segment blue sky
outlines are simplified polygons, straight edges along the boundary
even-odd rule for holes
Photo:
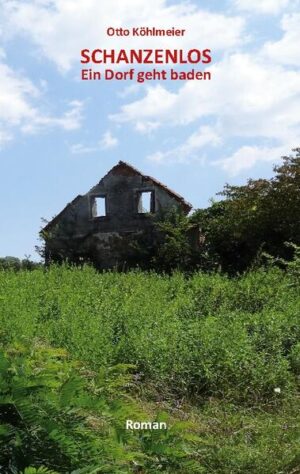
[[[78,194],[86,193],[118,160],[126,160],[145,173],[155,177],[184,196],[195,208],[207,206],[210,198],[220,191],[225,183],[242,184],[250,177],[271,177],[273,164],[299,144],[300,120],[300,8],[298,0],[240,0],[179,2],[163,0],[112,0],[100,2],[96,0],[0,0],[0,223],[0,256],[11,255],[22,257],[26,254],[37,259],[34,250],[42,217],[50,219]],[[212,74],[212,81],[151,82],[140,84],[123,81],[80,82],[80,50],[84,48],[133,48],[211,48],[214,62],[208,67]],[[107,26],[132,27],[136,26],[177,27],[187,29],[184,38],[128,38],[106,37]]]

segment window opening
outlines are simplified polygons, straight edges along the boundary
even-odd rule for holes
[[[153,213],[154,211],[154,195],[153,191],[142,191],[144,192],[139,192],[138,201],[138,213],[144,214],[147,213]]]
[[[93,212],[93,217],[102,217],[106,216],[106,198],[104,197],[97,197],[94,199]]]

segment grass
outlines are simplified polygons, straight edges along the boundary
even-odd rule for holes
[[[184,462],[174,461],[171,455],[161,455],[152,451],[146,455],[159,460],[155,463],[132,464],[132,460],[118,472],[239,473],[290,474],[300,472],[299,378],[300,374],[300,295],[297,275],[274,268],[256,270],[233,280],[222,275],[198,273],[187,278],[180,272],[167,277],[155,273],[135,272],[120,274],[112,272],[100,274],[90,267],[76,268],[52,266],[48,271],[0,271],[0,326],[2,346],[7,348],[17,340],[27,345],[33,341],[66,350],[71,360],[77,360],[96,373],[118,364],[129,364],[133,366],[133,385],[129,392],[146,416],[153,416],[162,411],[168,413],[171,425],[177,421],[191,421],[193,426],[188,429],[190,440],[185,437],[185,428],[180,428],[184,441],[178,452],[184,453]],[[135,447],[139,452],[146,454],[147,437]]]

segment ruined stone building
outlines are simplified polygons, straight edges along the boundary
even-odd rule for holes
[[[89,191],[83,195],[79,195],[70,203],[42,229],[42,235],[45,241],[45,249],[46,261],[62,261],[66,259],[77,262],[81,260],[90,260],[99,268],[122,268],[134,255],[133,240],[142,234],[151,239],[155,237],[155,228],[152,217],[163,211],[174,207],[181,209],[186,215],[193,207],[179,195],[152,177],[144,175],[126,162],[120,161]]]

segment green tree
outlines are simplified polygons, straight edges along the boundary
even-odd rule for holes
[[[254,180],[250,179],[245,186],[232,186],[227,184],[220,194],[224,199],[219,202],[215,202],[207,209],[196,211],[192,217],[192,221],[199,224],[206,236],[206,243],[210,255],[216,257],[223,270],[232,273],[244,271],[252,265],[263,250],[277,257],[292,259],[293,247],[284,245],[286,241],[300,245],[300,148],[296,148],[295,155],[283,157],[283,164],[274,167],[275,176],[271,180],[262,179]]]

